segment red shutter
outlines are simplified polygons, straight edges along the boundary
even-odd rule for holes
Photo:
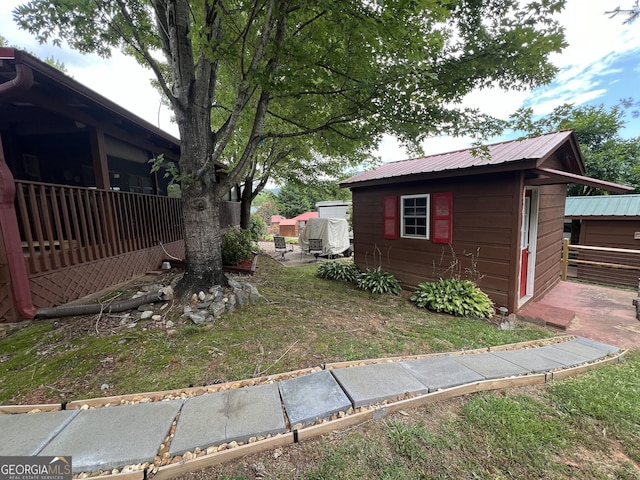
[[[383,235],[385,239],[397,239],[399,227],[398,224],[398,196],[385,196],[383,199],[384,203],[383,208],[383,225],[384,233]]]
[[[452,242],[452,192],[441,192],[432,194],[433,200],[433,242],[447,244]]]

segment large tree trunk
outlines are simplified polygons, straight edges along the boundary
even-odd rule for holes
[[[252,181],[250,180],[245,180],[244,188],[243,188],[241,198],[240,225],[242,229],[249,229],[251,225],[251,206],[253,198]]]
[[[228,281],[223,271],[221,247],[222,243],[219,214],[221,198],[213,165],[203,169],[201,168],[211,156],[212,151],[210,126],[207,120],[187,112],[184,116],[178,119],[178,124],[181,128],[181,173],[187,175],[187,180],[182,182],[182,202],[185,237],[186,271],[182,280],[177,287],[177,296],[184,298],[200,291],[206,291],[213,285],[228,285]]]
[[[182,201],[185,236],[186,272],[178,288],[178,295],[183,296],[195,293],[201,290],[206,291],[213,285],[228,285],[227,279],[223,272],[221,248],[222,242],[222,235],[219,220],[219,210],[220,202],[214,189],[188,188],[183,191]]]

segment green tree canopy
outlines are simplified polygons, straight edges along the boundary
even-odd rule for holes
[[[608,109],[601,105],[593,105],[575,106],[571,104],[561,105],[548,115],[540,118],[535,118],[531,109],[520,109],[511,118],[510,126],[515,130],[525,132],[529,135],[534,136],[553,131],[570,129],[574,129],[585,162],[586,176],[640,188],[640,139],[623,139],[620,133],[625,124],[625,116],[634,105],[633,101],[627,100]],[[598,189],[584,185],[571,184],[567,192],[571,196],[598,195],[608,193]]]
[[[108,56],[113,48],[121,49],[152,69],[174,112],[181,139],[180,164],[187,268],[180,289],[183,293],[226,282],[222,269],[219,223],[219,203],[231,187],[245,179],[261,142],[274,138],[292,138],[327,132],[349,139],[378,139],[383,132],[396,135],[403,142],[415,144],[425,137],[444,133],[482,135],[493,133],[496,123],[481,112],[460,107],[464,95],[477,88],[497,86],[509,89],[526,89],[551,80],[556,71],[547,56],[565,46],[561,28],[552,16],[563,7],[564,0],[485,0],[418,1],[298,0],[32,0],[13,11],[20,26],[37,35],[39,41],[66,42],[76,50]],[[226,177],[215,176],[215,164],[232,159]],[[238,143],[232,140],[242,127]]]
[[[344,189],[340,189],[336,182],[332,181],[317,181],[313,184],[309,185],[305,185],[298,182],[290,182],[285,184],[278,192],[277,197],[281,215],[287,218],[292,218],[303,213],[310,211],[316,211],[316,203],[321,201],[332,200],[346,200],[350,199],[350,192]]]

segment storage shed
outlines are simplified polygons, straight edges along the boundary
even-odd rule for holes
[[[572,226],[572,242],[584,246],[602,247],[625,250],[640,250],[640,194],[631,195],[610,195],[567,198],[565,209],[565,221],[570,221]],[[640,268],[640,254],[623,251],[602,251],[579,251],[580,260],[593,261],[595,265],[579,264],[577,268],[577,279],[600,283],[637,287],[640,271],[628,268],[607,268],[597,265],[601,263],[611,263]]]
[[[571,131],[560,131],[532,138],[493,144],[481,149],[470,149],[389,163],[341,182],[341,186],[352,190],[355,263],[362,269],[380,266],[397,277],[405,288],[412,289],[421,282],[457,275],[474,279],[496,304],[516,313],[529,300],[542,296],[560,280],[560,257],[567,183],[581,183],[617,192],[629,191],[629,187],[584,177],[584,165],[575,134]]]

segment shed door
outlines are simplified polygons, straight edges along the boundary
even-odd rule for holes
[[[520,300],[527,295],[533,294],[533,286],[535,266],[535,255],[537,232],[538,210],[538,199],[537,190],[527,188],[524,195],[522,213],[522,225],[520,250],[521,254],[519,296]]]

